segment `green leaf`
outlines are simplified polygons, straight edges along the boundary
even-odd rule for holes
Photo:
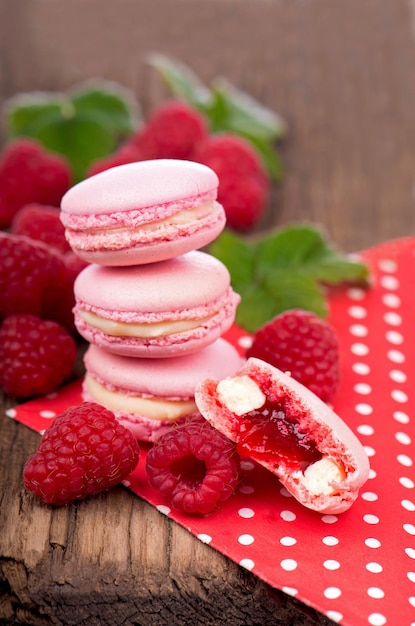
[[[246,135],[245,138],[252,143],[255,148],[260,155],[267,170],[272,179],[276,181],[282,179],[284,174],[284,170],[282,161],[273,144],[265,140],[260,139],[256,137]],[[240,133],[243,137],[243,133]]]
[[[176,96],[187,101],[204,112],[210,105],[211,97],[211,92],[209,88],[204,85],[188,66],[167,56],[160,54],[151,54],[148,58],[149,64],[153,66],[160,74],[165,83]]]
[[[225,229],[221,234],[210,246],[209,252],[224,263],[231,275],[233,285],[236,290],[250,287],[255,282],[255,260],[253,248],[243,239],[237,236],[233,231]]]
[[[74,107],[75,111],[99,116],[101,123],[105,125],[109,131],[120,136],[125,136],[131,133],[134,129],[137,123],[137,108],[132,95],[126,90],[111,84],[103,83],[98,83],[83,88],[72,93],[71,101]]]
[[[340,253],[333,248],[319,229],[309,225],[291,225],[263,235],[254,241],[248,242],[242,237],[233,232],[225,230],[209,249],[210,253],[217,257],[228,267],[233,287],[240,295],[242,300],[237,309],[236,321],[249,332],[254,332],[277,314],[289,309],[298,308],[311,311],[323,317],[327,314],[328,306],[324,283],[338,284],[348,281],[368,284],[369,273],[366,266]]]
[[[265,107],[250,95],[238,89],[224,78],[214,80],[212,90],[214,98],[211,111],[207,112],[214,124],[213,131],[227,130],[264,140],[274,141],[285,136],[288,126],[281,116]]]
[[[71,164],[74,176],[77,181],[81,180],[91,162],[104,157],[111,153],[115,148],[115,139],[112,133],[91,114],[81,113],[65,119],[58,115],[39,120],[33,136],[48,149],[59,153],[65,156]]]
[[[5,117],[8,136],[12,138],[19,136],[31,136],[33,124],[37,124],[38,120],[53,114],[60,114],[62,110],[65,106],[66,100],[63,96],[44,94],[27,94],[14,97],[7,101],[5,108]]]

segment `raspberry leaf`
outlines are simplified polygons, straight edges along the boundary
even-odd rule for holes
[[[236,322],[249,332],[254,332],[276,315],[290,309],[299,308],[313,312],[322,317],[326,317],[328,310],[324,284],[336,285],[345,282],[358,282],[366,285],[368,281],[368,270],[366,266],[338,252],[332,247],[319,229],[308,225],[291,225],[260,237],[254,241],[247,241],[235,233],[225,230],[210,247],[209,251],[226,265],[230,273],[233,286],[242,298],[236,313]]]
[[[161,54],[151,54],[148,59],[149,64],[157,70],[168,87],[175,95],[187,101],[194,106],[204,112],[209,108],[212,95],[210,89],[203,84],[192,70],[188,66]]]

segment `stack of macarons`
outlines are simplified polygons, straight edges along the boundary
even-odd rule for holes
[[[72,187],[61,200],[61,219],[73,252],[90,264],[77,276],[74,287],[76,305],[74,309],[75,323],[79,333],[90,343],[84,358],[86,372],[83,383],[83,399],[97,402],[112,410],[118,419],[141,441],[153,441],[174,424],[199,414],[193,396],[198,383],[208,377],[222,378],[233,375],[242,364],[237,349],[221,337],[232,325],[240,298],[231,288],[229,271],[219,260],[200,249],[214,240],[225,227],[225,211],[217,201],[218,178],[211,168],[190,161],[159,159],[118,166],[91,177]]]

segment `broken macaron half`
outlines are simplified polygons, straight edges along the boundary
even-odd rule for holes
[[[206,379],[199,384],[195,393],[197,407],[206,420],[237,444],[239,454],[254,460],[276,475],[288,491],[303,505],[318,512],[336,514],[346,511],[358,497],[359,490],[366,481],[369,473],[369,461],[363,446],[350,428],[329,406],[308,389],[287,374],[258,358],[249,358],[236,375],[220,380]]]

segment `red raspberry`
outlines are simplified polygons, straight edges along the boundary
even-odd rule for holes
[[[23,236],[5,233],[0,233],[0,319],[15,313],[31,313],[42,317],[45,306],[46,295],[50,298],[64,279],[65,273],[65,267],[60,255],[51,248],[40,242],[35,241]]]
[[[60,219],[59,208],[32,203],[23,207],[17,212],[12,221],[10,230],[13,234],[24,235],[32,239],[40,241],[56,249],[61,252],[66,252],[70,251],[70,247],[65,237],[65,229]]]
[[[338,342],[334,329],[329,323],[310,312],[297,309],[282,313],[274,318],[255,333],[252,346],[247,351],[247,357],[256,357],[265,361],[281,370],[290,372],[292,377],[307,387],[323,400],[329,402],[335,394],[339,381],[339,355]]]
[[[121,482],[137,465],[140,452],[138,444],[131,432],[118,423],[112,412],[97,404],[86,402],[77,406],[73,406],[57,417],[44,434],[36,453],[26,461],[23,473],[25,487],[36,495],[47,504],[62,505],[99,493]]]
[[[28,314],[8,316],[3,322],[0,328],[0,385],[8,395],[18,398],[23,398],[46,394],[52,391],[63,382],[72,374],[77,352],[75,341],[64,328],[55,322],[47,320],[42,320],[35,316]]]
[[[215,171],[219,178],[218,200],[224,207],[226,214],[228,226],[239,231],[247,230],[256,224],[264,212],[268,198],[270,183],[269,177],[258,154],[248,141],[236,135],[229,133],[220,133],[209,138],[195,156],[196,160],[210,167]]]
[[[118,150],[108,157],[98,160],[92,163],[87,172],[86,177],[92,176],[116,166],[122,165],[142,160],[142,156],[138,147],[133,142],[129,141],[120,146]]]
[[[204,116],[187,103],[177,100],[170,100],[156,108],[147,122],[138,132],[133,140],[145,159],[163,158],[184,159],[191,159],[198,147],[207,137],[208,129]]]
[[[173,428],[157,439],[146,460],[146,469],[151,485],[178,511],[190,514],[207,514],[213,511],[219,503],[228,499],[236,487],[239,476],[239,458],[234,444],[205,421],[191,421]]]
[[[71,175],[68,163],[63,157],[45,150],[42,145],[32,139],[16,139],[7,145],[0,158],[0,228],[5,228],[9,226],[13,217],[20,208],[29,203],[37,203],[58,207],[62,197],[71,184]]]

